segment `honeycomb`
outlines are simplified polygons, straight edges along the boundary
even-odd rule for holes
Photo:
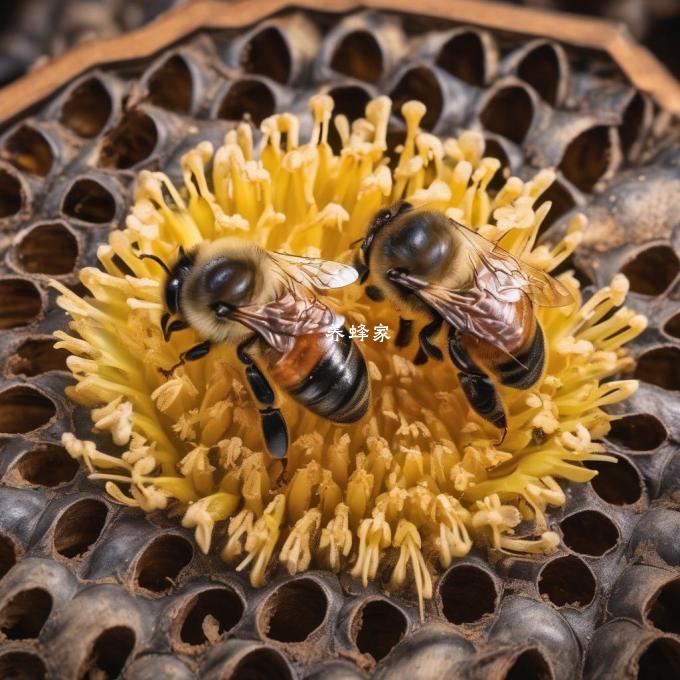
[[[199,31],[146,60],[129,61],[83,73],[34,110],[13,120],[0,135],[0,226],[4,256],[0,273],[0,438],[0,678],[240,678],[472,678],[534,679],[680,678],[680,398],[680,281],[678,195],[680,188],[678,127],[645,93],[635,90],[606,55],[524,36],[520,25],[497,33],[445,20],[385,11],[337,14],[288,11],[243,29]],[[600,473],[589,484],[567,487],[567,503],[549,518],[562,540],[558,553],[532,560],[472,551],[443,573],[421,624],[416,603],[320,570],[293,576],[277,574],[262,589],[253,589],[245,576],[198,552],[190,533],[160,513],[149,515],[114,504],[59,444],[64,430],[92,439],[89,413],[67,401],[62,392],[72,379],[50,335],[67,323],[47,282],[52,277],[79,291],[78,269],[95,263],[96,248],[122,221],[131,202],[134,177],[141,168],[162,169],[178,181],[180,155],[205,138],[217,143],[245,116],[257,124],[276,111],[291,110],[312,126],[306,100],[319,90],[332,96],[338,112],[357,119],[370,99],[384,92],[398,105],[413,98],[428,105],[423,127],[443,136],[471,127],[484,131],[488,154],[501,159],[505,173],[525,178],[544,166],[557,167],[557,180],[542,198],[554,202],[543,239],[561,234],[572,211],[581,210],[590,217],[585,242],[569,262],[584,286],[603,286],[620,270],[632,283],[628,305],[649,316],[649,328],[632,344],[640,390],[621,407],[605,446],[619,463],[588,463]],[[396,146],[403,136],[404,121],[395,113],[388,138]]]

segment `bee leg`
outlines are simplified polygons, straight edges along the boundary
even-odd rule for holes
[[[174,371],[174,370],[188,361],[194,361],[202,358],[208,354],[211,346],[210,341],[205,341],[192,347],[180,355],[180,361],[167,370],[160,370],[168,378]]]
[[[405,319],[400,316],[399,322],[399,326],[396,338],[395,339],[395,345],[398,347],[405,347],[411,342],[413,334],[413,320]]]
[[[245,372],[248,383],[255,398],[265,408],[260,408],[260,413],[263,435],[267,449],[274,458],[284,458],[288,449],[288,432],[286,424],[280,410],[273,407],[275,399],[275,393],[267,379],[246,350],[259,337],[254,333],[239,344],[236,351],[239,359],[245,366]]]
[[[164,338],[166,342],[169,340],[171,335],[175,332],[188,328],[188,323],[184,321],[180,320],[174,320],[168,325],[163,325],[163,332]]]
[[[507,419],[502,402],[492,381],[473,360],[462,346],[459,336],[455,329],[451,329],[449,336],[449,355],[454,365],[459,369],[458,378],[462,389],[470,405],[476,413],[499,429],[504,430],[502,441],[507,431]]]
[[[440,349],[433,344],[432,344],[431,340],[439,331],[443,323],[443,320],[437,316],[419,332],[419,338],[420,348],[427,357],[440,361],[443,359],[443,355]]]

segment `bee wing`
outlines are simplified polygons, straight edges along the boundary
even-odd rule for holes
[[[418,289],[413,289],[419,297],[448,323],[463,333],[468,333],[486,341],[512,356],[510,348],[516,345],[518,330],[512,322],[504,318],[504,312],[510,313],[509,306],[497,300],[484,291],[477,289],[459,292],[437,284],[427,283]]]
[[[467,241],[471,248],[472,263],[477,284],[496,297],[502,298],[514,289],[521,289],[536,305],[548,307],[558,307],[570,304],[575,300],[566,287],[546,272],[519,261],[501,247],[451,219],[452,224]],[[492,274],[491,280],[485,284],[480,284],[480,280],[484,278],[478,275],[483,271]]]
[[[307,288],[311,287],[321,290],[345,287],[358,279],[358,273],[352,266],[324,259],[307,257],[301,257],[277,252],[270,255],[286,275]]]
[[[279,298],[264,304],[239,307],[232,312],[231,317],[256,332],[271,346],[278,351],[283,353],[291,349],[295,337],[309,334],[327,332],[343,325],[344,317],[334,312],[319,300],[296,295],[291,289],[287,289]]]

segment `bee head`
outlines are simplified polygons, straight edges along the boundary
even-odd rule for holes
[[[219,256],[204,264],[195,284],[201,295],[206,301],[208,306],[214,313],[216,317],[221,319],[228,317],[232,310],[251,301],[256,287],[256,272],[252,262],[248,260],[223,256]]]

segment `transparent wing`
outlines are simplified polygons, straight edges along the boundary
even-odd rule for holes
[[[358,273],[352,266],[318,258],[302,257],[280,253],[268,253],[272,258],[287,275],[303,286],[315,288],[321,290],[345,287],[358,279]]]
[[[344,317],[334,312],[316,298],[306,298],[295,293],[294,289],[288,287],[280,297],[268,303],[239,307],[232,312],[231,317],[257,333],[272,347],[282,353],[290,350],[296,337],[308,334],[327,332],[344,324]]]
[[[512,302],[513,290],[522,290],[536,305],[548,307],[558,307],[570,304],[575,300],[566,287],[549,274],[516,259],[502,248],[461,224],[451,220],[452,224],[468,242],[472,259],[471,263],[476,275],[476,284],[489,293],[501,299]]]

